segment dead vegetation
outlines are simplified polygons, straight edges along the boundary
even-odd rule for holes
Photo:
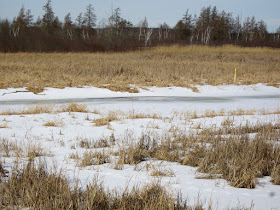
[[[255,188],[257,183],[257,179],[266,176],[271,176],[273,184],[279,184],[280,176],[279,177],[280,163],[280,146],[277,142],[280,137],[280,125],[267,123],[263,125],[253,125],[247,124],[243,126],[232,127],[230,126],[212,129],[203,129],[196,134],[187,135],[181,134],[166,136],[161,138],[144,135],[137,141],[122,146],[115,152],[110,152],[110,150],[99,152],[85,152],[80,166],[98,165],[111,162],[112,168],[119,170],[123,169],[125,164],[137,165],[144,161],[153,160],[161,160],[181,163],[183,165],[198,167],[197,171],[206,174],[198,177],[201,178],[222,178],[227,180],[232,187],[243,188]],[[147,165],[150,176],[173,176],[172,170],[163,169],[159,166]]]
[[[66,105],[62,107],[62,109],[58,112],[85,112],[85,113],[89,112],[86,105],[84,104],[79,104],[75,102],[73,102],[71,103]]]
[[[79,146],[82,148],[87,149],[104,148],[108,148],[115,145],[115,138],[113,133],[110,137],[97,139],[98,140],[85,139],[81,139],[79,142]]]
[[[120,120],[119,112],[115,111],[109,111],[106,116],[101,116],[101,117],[94,120],[93,122],[95,125],[96,126],[103,126],[108,125],[111,123],[109,122],[116,121]]]
[[[22,157],[23,155],[24,148],[16,142],[11,142],[4,138],[0,138],[0,157],[9,157],[13,156],[17,158]]]
[[[104,150],[100,152],[96,151],[88,151],[84,152],[83,156],[81,160],[80,166],[83,167],[94,165],[101,165],[106,163],[110,163],[111,162],[110,158],[110,154],[109,154]]]
[[[28,145],[27,152],[27,157],[29,162],[33,162],[35,158],[40,157],[48,155],[47,154],[41,146],[40,144],[30,144],[32,145]]]
[[[158,160],[163,160],[175,162],[179,162],[184,165],[198,167],[198,171],[208,174],[204,177],[214,177],[218,174],[221,174],[221,177],[229,181],[232,186],[240,188],[255,188],[258,178],[265,176],[272,176],[272,183],[279,184],[280,150],[280,145],[274,142],[279,141],[280,135],[279,125],[266,124],[266,125],[251,126],[247,125],[243,127],[232,128],[224,133],[223,127],[215,131],[203,131],[197,135],[179,135],[174,139],[170,141],[170,137],[163,139],[156,139],[143,135],[137,144],[130,144],[127,148],[122,148],[114,155],[118,156],[117,168],[123,168],[123,164],[138,164],[143,161],[151,159]],[[249,137],[248,133],[255,133],[255,137]],[[224,135],[228,133],[232,134],[229,137]]]
[[[44,164],[36,167],[33,163],[30,163],[22,168],[16,168],[12,171],[12,175],[7,179],[2,179],[0,183],[0,194],[1,192],[0,205],[2,209],[20,209],[24,208],[41,209],[195,209],[203,209],[199,202],[195,207],[187,207],[187,201],[183,201],[179,195],[177,197],[170,194],[161,186],[157,183],[152,183],[141,188],[136,186],[130,191],[126,190],[122,192],[112,191],[106,190],[101,181],[100,183],[97,178],[83,190],[78,187],[78,183],[73,187],[70,186],[70,182],[61,174],[61,171],[56,173],[50,173]]]
[[[9,109],[1,112],[0,115],[26,115],[37,114],[48,113],[52,113],[54,112],[53,105],[49,105],[37,104],[39,105],[29,106],[26,108],[17,110],[13,110]]]
[[[56,88],[90,86],[102,87],[117,91],[138,92],[137,88],[131,86],[131,84],[141,87],[150,86],[157,86],[161,87],[176,86],[195,88],[193,85],[202,84],[216,85],[227,84],[233,84],[234,70],[237,67],[237,84],[242,84],[246,85],[250,84],[265,83],[269,85],[279,86],[279,80],[280,76],[279,69],[279,57],[280,51],[276,49],[262,48],[244,48],[233,46],[212,47],[206,46],[172,46],[168,47],[159,47],[142,51],[129,52],[125,53],[17,53],[13,54],[9,53],[0,53],[0,88],[17,87],[27,87],[28,90],[35,93],[41,92],[46,87],[52,87]]]
[[[162,166],[162,161],[161,163],[157,163],[153,164],[154,163],[148,164],[147,162],[146,166],[146,170],[149,171],[150,171],[150,176],[158,176],[156,177],[160,176],[173,177],[175,176],[174,172],[170,167]]]
[[[26,107],[28,108],[17,109],[19,110],[14,110],[8,109],[1,112],[0,115],[30,115],[46,113],[49,114],[53,114],[65,112],[81,112],[88,113],[89,111],[86,105],[84,104],[79,104],[75,102],[71,102],[71,103],[64,105],[56,109],[54,105],[49,105],[39,104],[32,106],[33,105]]]
[[[141,112],[137,112],[133,110],[132,111],[128,111],[130,112],[128,113],[126,118],[129,119],[142,119],[146,118],[155,119],[161,119],[161,116],[159,114],[155,113],[152,114],[148,113]]]
[[[60,120],[55,119],[53,120],[47,121],[47,122],[43,124],[43,126],[50,127],[59,127],[63,125],[64,123]]]
[[[0,129],[3,128],[9,128],[8,124],[6,123],[2,124],[0,124]]]

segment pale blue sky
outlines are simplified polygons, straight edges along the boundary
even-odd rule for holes
[[[280,0],[195,0],[197,1],[189,0],[52,0],[52,6],[56,16],[62,21],[67,13],[70,12],[72,16],[72,20],[75,20],[79,13],[85,11],[85,7],[90,3],[94,6],[97,17],[97,23],[108,17],[111,13],[112,6],[115,8],[120,6],[122,13],[122,17],[128,19],[135,25],[146,16],[151,27],[152,26],[158,26],[159,23],[167,22],[172,28],[179,19],[181,19],[186,10],[189,9],[191,14],[199,14],[201,8],[208,6],[217,6],[219,11],[224,10],[227,12],[232,12],[234,16],[241,15],[243,19],[249,16],[255,16],[257,20],[263,19],[267,23],[269,32],[274,32],[280,25]],[[23,4],[26,10],[30,8],[35,20],[36,20],[38,16],[42,16],[43,12],[42,8],[45,4],[47,0],[0,0],[0,18],[2,19],[6,18],[11,19],[17,15],[20,8]]]

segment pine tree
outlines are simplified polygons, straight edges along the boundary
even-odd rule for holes
[[[52,9],[51,4],[51,0],[48,0],[45,6],[43,6],[43,11],[44,9],[45,13],[43,16],[42,21],[42,26],[45,30],[49,32],[53,32],[54,31],[53,27],[53,23],[55,19],[53,10]]]
[[[84,21],[87,28],[88,29],[92,29],[95,25],[96,27],[96,15],[94,13],[94,9],[92,5],[90,3],[86,8],[86,13],[84,15]]]

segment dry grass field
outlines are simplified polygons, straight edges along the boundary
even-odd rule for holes
[[[87,86],[105,87],[115,91],[122,91],[137,92],[137,89],[130,86],[132,84],[140,87],[149,86],[153,86],[166,87],[171,86],[192,87],[192,85],[201,84],[219,85],[222,84],[232,84],[234,76],[234,69],[237,68],[237,84],[249,84],[266,83],[269,85],[279,86],[280,70],[280,50],[265,48],[244,48],[232,46],[215,47],[201,46],[190,46],[186,47],[174,46],[169,47],[159,47],[140,51],[121,53],[13,53],[0,54],[0,88],[15,87],[27,87],[28,90],[36,93],[40,92],[46,87],[54,87],[58,88]]]

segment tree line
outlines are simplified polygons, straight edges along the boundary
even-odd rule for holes
[[[21,51],[25,52],[82,51],[121,51],[132,50],[147,47],[168,44],[192,44],[215,45],[232,44],[244,46],[257,46],[280,47],[280,26],[275,33],[268,33],[266,23],[262,20],[257,21],[254,16],[245,18],[242,22],[240,15],[235,17],[231,14],[224,11],[220,11],[215,7],[210,6],[202,8],[199,15],[191,15],[187,9],[186,12],[173,28],[164,22],[157,27],[149,27],[147,17],[140,21],[137,25],[133,25],[129,20],[122,18],[120,8],[114,9],[109,17],[97,26],[97,18],[92,4],[89,4],[85,9],[84,13],[80,13],[74,20],[70,13],[66,14],[62,22],[54,13],[51,4],[51,0],[47,0],[46,4],[42,8],[44,12],[43,17],[39,17],[35,20],[30,10],[26,11],[24,7],[21,8],[17,16],[11,21],[4,19],[0,19],[0,52],[16,52]]]

